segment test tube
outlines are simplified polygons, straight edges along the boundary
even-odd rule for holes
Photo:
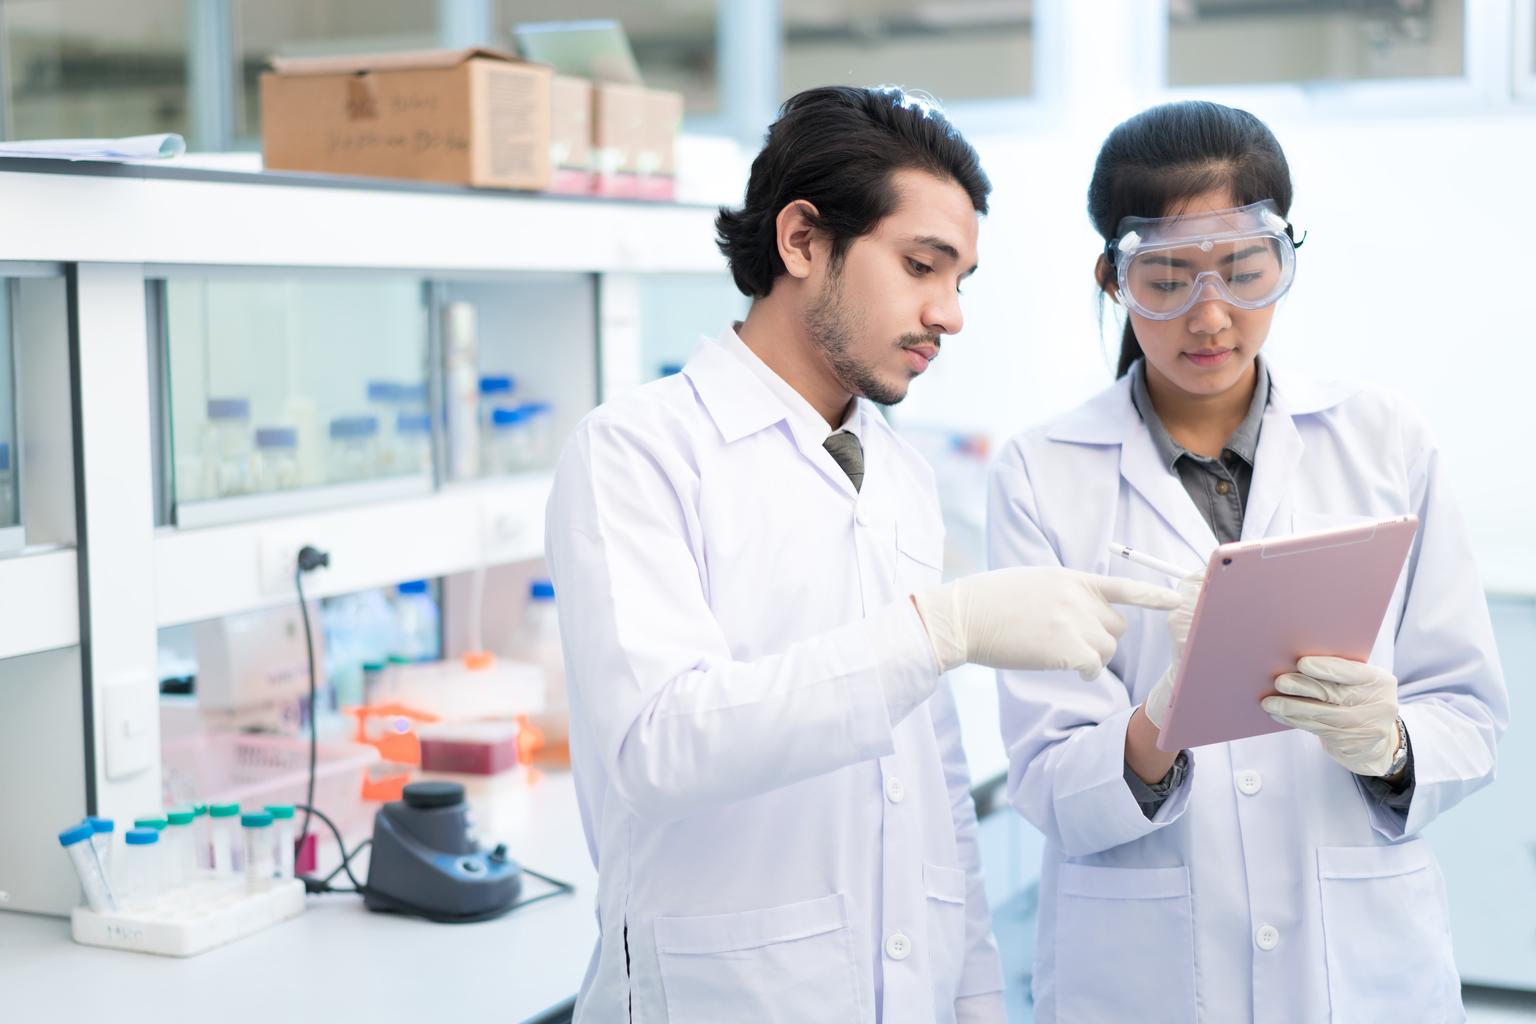
[[[157,892],[162,892],[174,886],[175,882],[170,873],[173,866],[162,852],[167,845],[163,834],[156,847],[157,852],[156,861],[161,874],[156,884]],[[168,826],[167,818],[159,815],[152,815],[134,819],[134,827],[151,829],[158,833],[163,833]]]
[[[80,883],[87,906],[94,912],[103,913],[115,911],[116,906],[111,889],[92,842],[95,830],[88,820],[58,834],[58,841],[68,852]]]
[[[212,804],[209,809],[213,872],[220,877],[228,880],[238,873],[240,863],[239,856],[241,852],[238,847],[239,803]]]
[[[143,908],[152,904],[159,894],[159,885],[162,874],[159,845],[160,833],[153,828],[136,828],[125,832],[125,846],[119,859],[118,878],[119,898],[122,906],[129,909]]]
[[[241,818],[244,853],[244,867],[247,889],[253,892],[262,891],[270,887],[275,869],[272,828],[273,817],[268,811],[245,813]]]
[[[177,808],[167,812],[168,827],[162,832],[162,839],[167,845],[164,853],[168,887],[188,886],[196,879],[194,823],[196,814],[189,808]]]
[[[101,867],[103,877],[110,883],[112,876],[112,854],[115,825],[114,819],[91,816],[84,820],[92,825],[94,832],[91,840]]]
[[[211,869],[212,865],[209,830],[208,805],[203,803],[193,804],[194,822],[193,830],[194,846],[194,864],[199,873]]]
[[[292,878],[294,874],[295,836],[294,807],[290,805],[267,805],[266,810],[273,818],[275,857],[274,878]]]

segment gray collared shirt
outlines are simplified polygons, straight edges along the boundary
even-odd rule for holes
[[[1268,404],[1270,388],[1269,372],[1262,359],[1256,358],[1257,381],[1247,414],[1225,445],[1220,456],[1212,458],[1189,451],[1171,437],[1156,413],[1147,387],[1145,362],[1138,362],[1133,369],[1131,400],[1146,425],[1162,462],[1179,477],[1186,491],[1220,543],[1230,543],[1240,539],[1264,413]]]
[[[1269,402],[1270,374],[1262,359],[1256,357],[1257,380],[1250,406],[1243,421],[1227,441],[1219,458],[1204,457],[1183,447],[1170,436],[1157,414],[1147,388],[1145,362],[1139,361],[1132,367],[1132,402],[1147,427],[1162,462],[1180,478],[1184,488],[1220,543],[1230,543],[1241,539],[1245,508],[1251,484],[1263,416]],[[1182,781],[1186,766],[1178,761],[1161,782],[1148,785],[1126,765],[1124,779],[1149,820],[1170,794]],[[1361,777],[1371,796],[1383,806],[1406,813],[1415,787],[1411,746],[1407,770],[1396,785],[1379,778]]]

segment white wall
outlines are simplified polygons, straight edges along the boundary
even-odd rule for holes
[[[1268,117],[1290,160],[1296,187],[1293,221],[1311,234],[1299,255],[1297,282],[1279,312],[1266,352],[1278,362],[1322,377],[1372,381],[1409,397],[1432,422],[1479,551],[1480,567],[1492,591],[1536,592],[1536,458],[1528,449],[1536,403],[1536,315],[1529,309],[1532,217],[1524,208],[1536,168],[1536,109],[1501,113],[1341,118],[1292,112]],[[1151,103],[1150,99],[1050,129],[970,135],[995,186],[992,211],[982,229],[979,273],[965,287],[966,326],[894,415],[897,422],[986,433],[998,444],[1013,433],[1073,406],[1110,382],[1120,332],[1110,323],[1101,341],[1095,325],[1091,265],[1102,243],[1088,225],[1085,196],[1096,148],[1114,122]]]

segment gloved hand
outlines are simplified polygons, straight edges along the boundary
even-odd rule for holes
[[[1278,676],[1274,685],[1283,696],[1270,696],[1261,701],[1261,707],[1280,723],[1317,734],[1328,755],[1355,774],[1372,777],[1386,776],[1399,745],[1397,679],[1377,666],[1335,657],[1313,656],[1300,659],[1296,672]]]
[[[1203,572],[1190,575],[1179,581],[1176,591],[1181,599],[1180,605],[1169,613],[1167,626],[1172,644],[1172,661],[1148,695],[1143,705],[1143,712],[1150,721],[1161,730],[1170,700],[1174,680],[1181,666],[1183,652],[1192,623],[1195,607],[1206,576]]]
[[[1128,604],[1157,609],[1174,609],[1181,603],[1178,594],[1166,588],[1123,578],[1102,577],[1061,568],[1014,567],[977,574],[913,595],[942,673],[968,662],[1003,669],[1040,670],[1075,670],[1086,680],[1098,676],[1112,655],[1127,623],[1111,604]]]

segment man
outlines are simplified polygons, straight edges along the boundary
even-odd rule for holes
[[[979,869],[974,812],[952,699],[940,676],[961,662],[1099,673],[1125,624],[1108,600],[1176,607],[1172,591],[1059,570],[1010,569],[939,586],[943,530],[931,470],[887,425],[873,403],[896,404],[962,323],[958,286],[976,267],[977,221],[991,189],[973,150],[939,113],[893,89],[815,88],[788,100],[753,165],[744,208],[718,217],[719,239],[739,288],[754,299],[745,322],[701,345],[683,371],[606,404],[585,419],[563,452],[548,510],[547,554],[556,584],[570,691],[572,749],[584,827],[598,871],[599,940],[576,1010],[577,1021],[1002,1022],[1001,976]]]

